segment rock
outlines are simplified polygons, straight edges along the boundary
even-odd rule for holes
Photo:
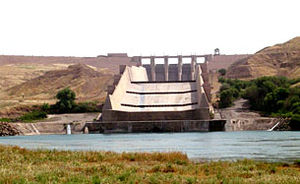
[[[5,122],[0,122],[0,136],[10,136],[19,135],[20,133],[20,131],[19,131],[13,126],[9,123]]]

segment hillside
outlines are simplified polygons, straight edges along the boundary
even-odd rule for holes
[[[108,54],[108,56],[88,57],[74,57],[68,56],[70,57],[64,56],[29,56],[7,55],[0,55],[0,67],[6,65],[29,65],[36,66],[40,64],[41,65],[60,65],[83,64],[95,67],[96,68],[105,68],[112,72],[118,73],[120,64],[129,65],[136,65],[136,63],[132,62],[131,63],[131,58],[126,56],[121,57],[117,55],[112,54]]]
[[[131,61],[131,57],[128,57],[127,54],[109,54],[106,56],[103,55],[95,57],[85,57],[47,56],[38,56],[4,55],[0,55],[0,92],[7,89],[20,84],[27,81],[40,76],[44,74],[48,71],[63,69],[67,68],[69,65],[78,64],[84,64],[92,67],[97,70],[104,71],[108,71],[111,73],[119,73],[119,65],[123,64],[126,65],[135,65],[137,64]]]
[[[12,64],[0,65],[0,93],[4,90],[8,89],[12,87],[28,81],[32,79],[40,76],[44,74],[48,71],[55,70],[65,69],[70,65],[64,64],[41,64],[27,63],[25,64],[19,63],[17,64]]]
[[[227,77],[232,78],[247,79],[251,79],[263,76],[284,76],[292,78],[300,77],[300,36],[282,44],[279,44],[269,47],[263,49],[251,56],[240,60],[230,66],[227,72]]]
[[[104,72],[98,72],[84,64],[78,64],[74,65],[70,65],[67,69],[61,70],[48,71],[43,75],[11,88],[4,92],[11,97],[19,98],[23,96],[25,100],[28,99],[44,100],[45,99],[52,99],[58,91],[66,87],[69,87],[76,92],[78,100],[102,100],[105,96],[105,91],[108,84],[112,82],[112,75],[103,73]]]
[[[79,101],[94,101],[103,102],[105,98],[106,94],[106,89],[109,84],[111,84],[113,79],[112,74],[107,74],[107,72],[101,72],[97,71],[91,67],[83,64],[78,64],[72,65],[65,69],[48,71],[44,74],[36,78],[27,81],[0,92],[0,107],[11,107],[15,105],[19,106],[24,105],[40,104],[45,102],[50,103],[55,103],[55,96],[58,91],[64,88],[69,87],[76,92],[78,102]],[[2,112],[5,109],[1,109]]]

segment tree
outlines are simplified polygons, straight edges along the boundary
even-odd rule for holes
[[[65,88],[57,93],[56,97],[58,100],[58,101],[55,105],[59,113],[68,113],[72,111],[72,110],[76,105],[75,101],[76,97],[76,96],[75,92],[68,88]]]
[[[232,105],[234,99],[233,96],[233,91],[230,89],[226,89],[228,90],[225,90],[220,93],[220,97],[219,106],[220,108],[224,108],[228,107]]]
[[[227,83],[223,83],[221,87],[220,88],[220,92],[221,92],[230,88],[230,85]]]
[[[223,76],[227,75],[226,74],[226,69],[222,68],[223,69],[219,69],[218,72]]]

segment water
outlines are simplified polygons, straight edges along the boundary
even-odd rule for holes
[[[259,160],[272,161],[292,161],[300,158],[300,132],[278,132],[256,131],[245,131],[241,132],[219,132],[197,133],[151,133],[129,134],[92,134],[70,135],[47,135],[0,137],[0,144],[4,144],[17,145],[24,148],[35,149],[39,148],[46,149],[71,150],[97,150],[123,152],[160,152],[179,151],[187,154],[189,158],[201,160],[234,160],[246,158]]]
[[[69,123],[67,126],[67,134],[70,135],[71,133],[71,127]]]

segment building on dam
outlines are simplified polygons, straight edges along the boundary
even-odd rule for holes
[[[113,85],[108,87],[108,92],[101,116],[98,121],[91,123],[86,123],[89,130],[93,132],[105,133],[122,132],[179,132],[202,131],[224,130],[225,120],[210,120],[213,113],[213,108],[210,103],[211,97],[210,93],[211,89],[209,82],[208,70],[207,66],[212,55],[195,55],[183,56],[179,56],[138,56],[132,57],[132,61],[138,64],[135,66],[120,65],[120,74],[114,76],[114,81]],[[146,63],[142,60],[149,61]],[[201,57],[201,62],[198,61]],[[171,64],[170,60],[174,61]]]

